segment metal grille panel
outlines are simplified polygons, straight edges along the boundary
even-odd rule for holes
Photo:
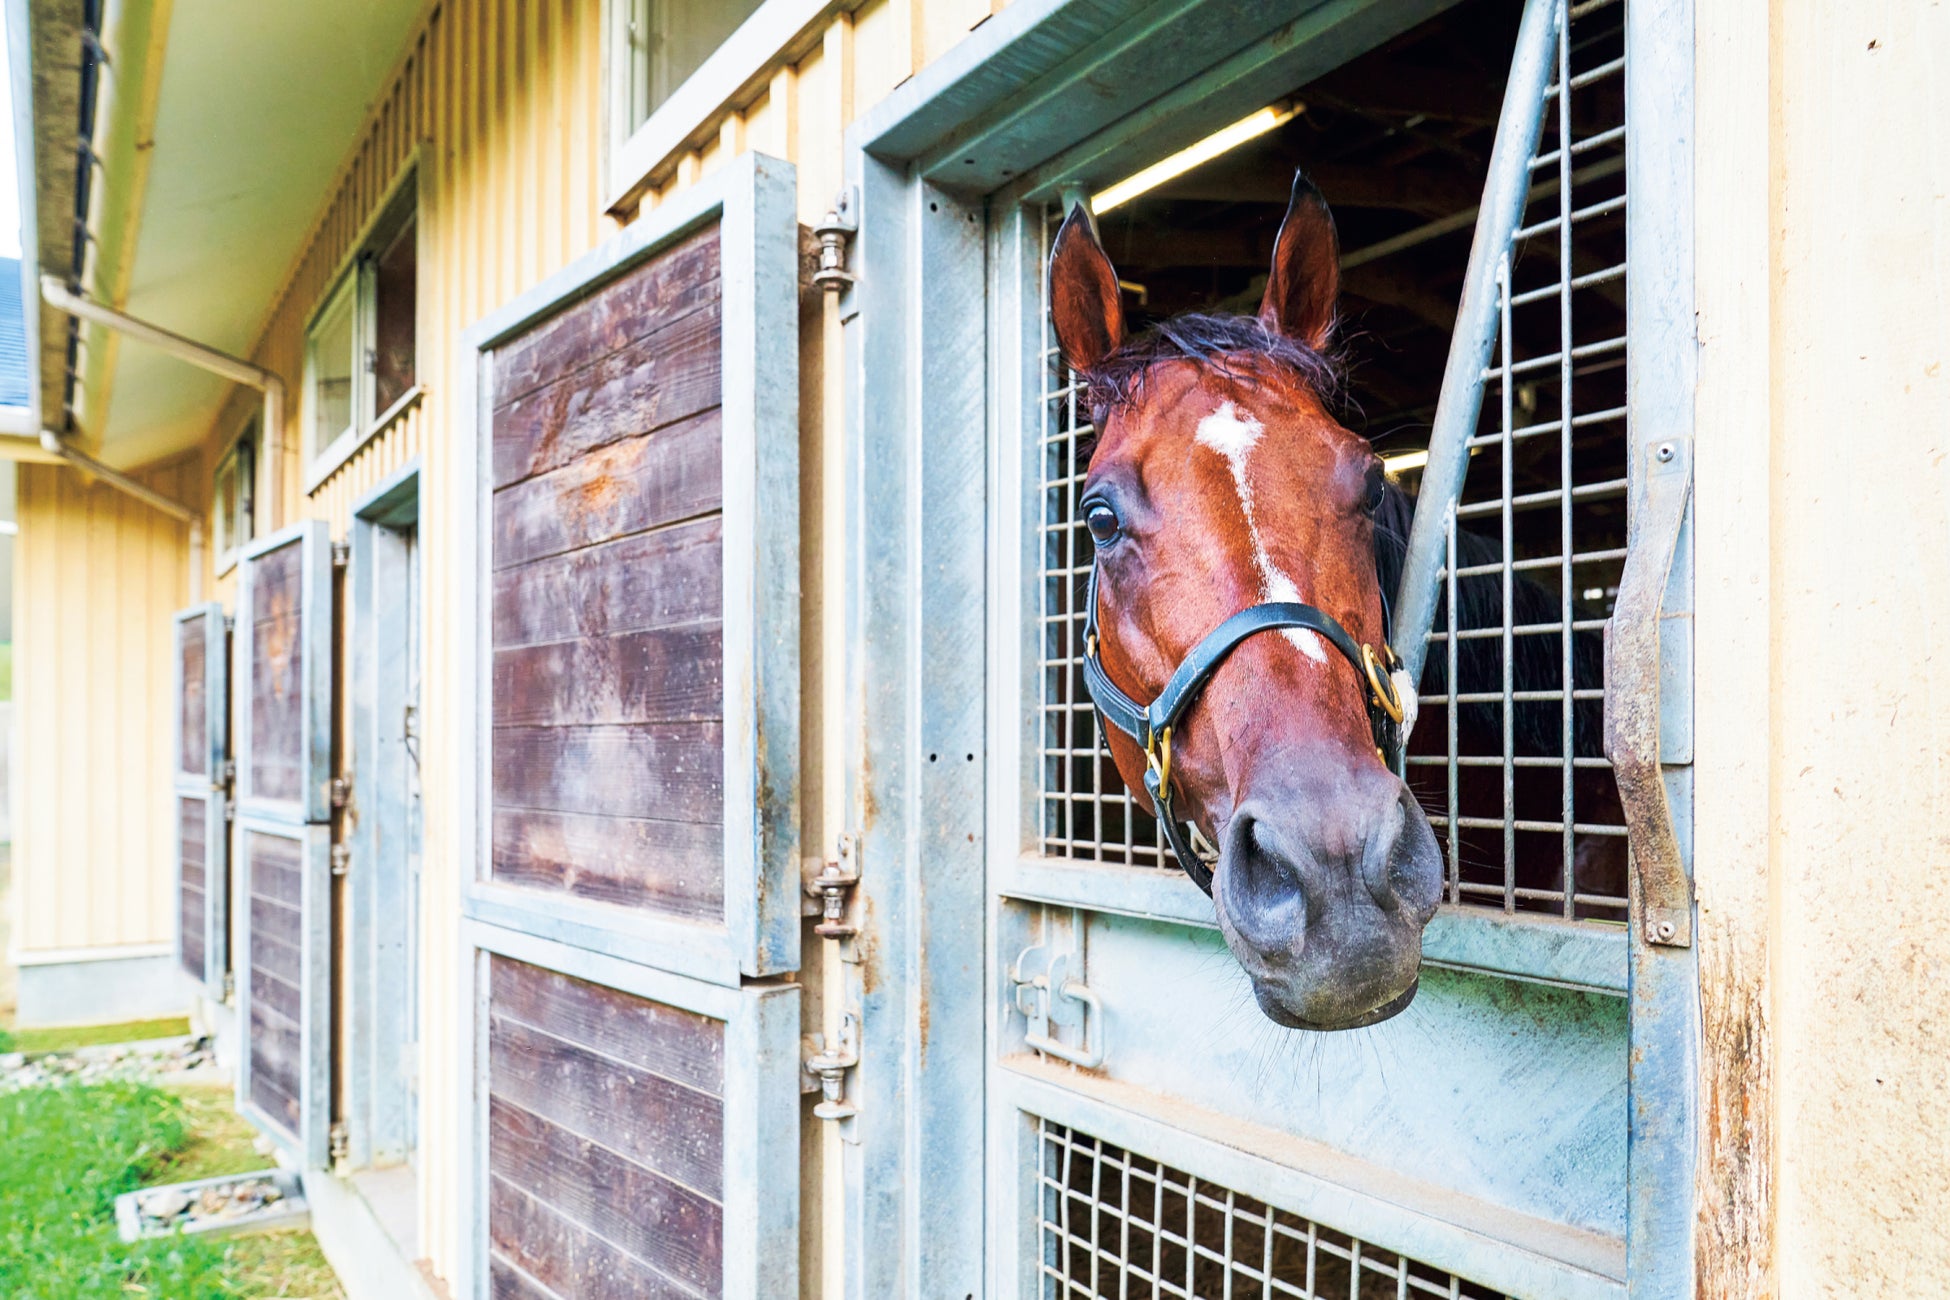
[[[1127,1300],[1137,1296],[1183,1300],[1371,1300],[1446,1297],[1494,1298],[1500,1293],[1078,1131],[1038,1119],[1039,1293],[1047,1300]]]
[[[1445,843],[1448,901],[1576,917],[1623,918],[1626,831],[1602,745],[1602,634],[1624,561],[1627,481],[1623,72],[1623,0],[1575,4],[1560,32],[1524,221],[1498,270],[1499,340],[1485,379],[1484,402],[1442,579],[1445,599],[1431,638],[1418,751],[1410,756],[1411,780]]]
[[[1573,4],[1562,27],[1525,219],[1500,276],[1501,343],[1485,377],[1485,398],[1451,557],[1443,576],[1447,600],[1433,632],[1410,781],[1445,844],[1448,902],[1584,918],[1623,919],[1626,830],[1602,753],[1602,632],[1624,560],[1627,439],[1625,418],[1623,0]],[[1041,853],[1073,860],[1156,867],[1170,865],[1156,823],[1135,805],[1109,757],[1081,678],[1083,601],[1092,547],[1075,508],[1093,430],[1080,383],[1061,363],[1046,312],[1041,341],[1045,380],[1037,453],[1040,564],[1037,842]],[[1045,258],[1060,214],[1052,209],[1043,224]]]

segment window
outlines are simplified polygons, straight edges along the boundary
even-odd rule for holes
[[[259,423],[254,418],[219,460],[214,474],[212,504],[214,552],[217,572],[225,572],[235,564],[241,548],[253,539],[255,480]]]
[[[416,392],[417,249],[414,184],[410,180],[388,207],[316,315],[306,337],[304,389],[304,449],[313,485],[388,421],[396,409]]]
[[[611,0],[610,8],[614,142],[624,141],[662,104],[758,9],[762,0]]]

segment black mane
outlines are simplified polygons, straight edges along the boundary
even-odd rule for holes
[[[1271,329],[1255,315],[1186,313],[1158,322],[1127,341],[1085,373],[1089,404],[1097,423],[1111,406],[1130,404],[1140,396],[1148,369],[1163,361],[1187,360],[1236,378],[1249,378],[1254,367],[1268,367],[1284,373],[1308,388],[1325,404],[1337,404],[1345,386],[1344,360],[1336,352],[1317,350]]]

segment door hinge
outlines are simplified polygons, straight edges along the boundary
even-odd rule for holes
[[[235,972],[226,971],[223,977],[221,1001],[225,1004],[234,1004],[236,992],[235,977]]]
[[[849,832],[838,837],[836,858],[826,861],[817,874],[810,877],[805,884],[806,894],[822,902],[821,920],[814,927],[815,933],[824,938],[838,940],[853,937],[858,929],[845,918],[851,891],[859,884],[855,837]]]
[[[1028,972],[1037,954],[1046,952],[1046,945],[1039,944],[1023,949],[1010,970],[1016,1006],[1029,1023],[1024,1043],[1032,1049],[1090,1070],[1099,1067],[1104,1059],[1104,1020],[1101,999],[1080,980],[1071,978],[1068,971],[1074,955],[1067,953],[1050,957],[1044,970],[1033,974]],[[1075,1047],[1062,1042],[1055,1036],[1053,1025],[1075,1028],[1079,1042]]]
[[[334,1166],[339,1165],[347,1160],[349,1152],[349,1135],[344,1121],[336,1121],[331,1124],[329,1131],[329,1159]]]
[[[351,550],[349,541],[332,541],[331,548],[331,557],[334,568],[346,568],[349,564],[351,556]]]
[[[330,852],[331,875],[338,877],[344,877],[348,871],[351,852],[348,844],[341,842],[332,845]]]
[[[344,808],[350,801],[352,790],[352,778],[348,776],[342,776],[331,779],[329,795],[330,803],[333,808]]]
[[[814,1106],[814,1117],[824,1120],[843,1120],[857,1116],[858,1110],[845,1096],[845,1073],[859,1063],[856,1018],[851,1012],[842,1016],[835,1043],[816,1052],[805,1060],[805,1071],[818,1080],[823,1099]]]
[[[857,211],[858,195],[856,188],[848,186],[839,191],[832,208],[812,230],[819,244],[817,267],[811,277],[814,285],[830,292],[842,292],[856,281],[848,266],[849,246],[858,229]]]

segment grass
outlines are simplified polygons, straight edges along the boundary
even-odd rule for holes
[[[0,1098],[0,1294],[20,1300],[124,1300],[229,1300],[233,1297],[307,1297],[342,1300],[342,1291],[310,1232],[286,1232],[223,1240],[172,1238],[123,1245],[111,1219],[114,1196],[138,1186],[261,1169],[270,1163],[254,1149],[252,1130],[232,1111],[228,1088],[207,1085],[165,1090],[132,1082],[30,1088]]]
[[[186,1035],[191,1031],[187,1018],[177,1017],[100,1025],[6,1030],[0,1027],[0,1049],[32,1053],[69,1050],[80,1047],[124,1043]]]

